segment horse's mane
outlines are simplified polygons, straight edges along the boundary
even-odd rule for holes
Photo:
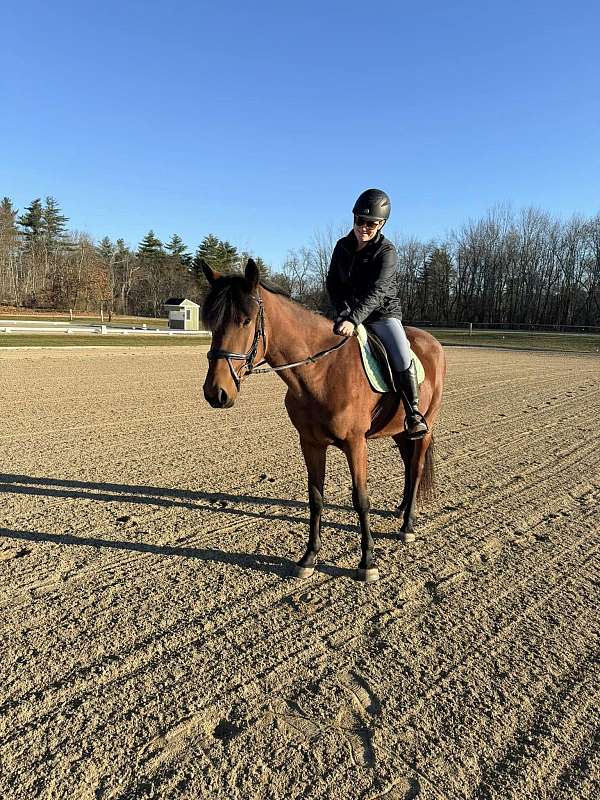
[[[240,274],[229,274],[220,276],[212,285],[209,292],[205,299],[202,310],[202,316],[203,324],[211,331],[217,330],[234,322],[239,323],[244,319],[250,316],[253,306],[249,285],[244,276]],[[268,291],[291,299],[289,293],[277,284],[263,277],[260,281],[260,285]]]

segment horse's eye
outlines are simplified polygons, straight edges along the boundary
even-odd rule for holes
[[[250,324],[251,321],[250,318],[245,318],[243,322],[243,326],[246,327]]]

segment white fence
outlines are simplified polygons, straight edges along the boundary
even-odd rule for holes
[[[139,327],[114,327],[102,324],[98,325],[74,325],[66,323],[56,323],[44,321],[35,321],[24,323],[20,321],[16,324],[6,320],[0,320],[0,334],[21,334],[25,333],[38,335],[63,333],[70,334],[127,335],[159,336],[210,337],[210,331],[193,331],[173,330],[166,328],[148,328],[145,324]]]

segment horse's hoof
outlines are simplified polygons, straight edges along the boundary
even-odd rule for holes
[[[312,576],[314,572],[314,567],[310,567],[295,565],[292,571],[292,576],[298,579],[304,579],[308,578]]]
[[[405,543],[415,542],[416,538],[415,534],[411,532],[403,532],[401,531],[399,535],[401,541]]]
[[[366,569],[358,568],[356,571],[355,576],[356,580],[367,583],[371,583],[375,582],[379,580],[379,576],[378,569],[375,567]]]

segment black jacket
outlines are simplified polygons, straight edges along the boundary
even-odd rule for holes
[[[333,252],[326,282],[328,292],[338,318],[344,317],[356,325],[362,323],[390,317],[401,319],[401,304],[398,296],[397,254],[394,245],[380,233],[361,250],[357,251],[358,243],[352,230],[348,235],[337,242]]]

